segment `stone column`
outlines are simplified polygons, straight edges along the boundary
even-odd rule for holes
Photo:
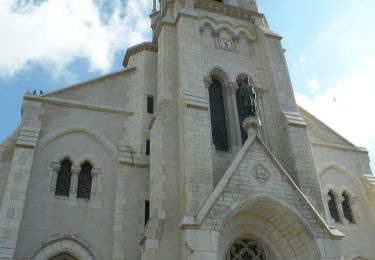
[[[341,223],[346,224],[348,224],[349,223],[347,219],[345,217],[342,206],[342,202],[344,201],[344,198],[340,196],[337,196],[336,200],[334,201],[336,201],[336,205],[338,212],[339,218]]]
[[[231,131],[234,133],[236,146],[240,147],[242,146],[241,129],[242,126],[238,115],[237,107],[236,92],[239,88],[238,83],[228,83],[226,88],[229,93],[231,106],[230,111],[232,112],[232,116],[229,118],[233,118],[233,121],[231,129],[233,128],[234,131]]]
[[[78,184],[78,180],[80,172],[80,167],[78,166],[72,166],[71,170],[72,170],[71,182],[70,189],[70,195],[76,195],[77,193]],[[69,196],[69,198],[74,197],[75,200],[75,196]]]

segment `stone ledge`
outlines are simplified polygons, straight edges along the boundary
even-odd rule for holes
[[[283,111],[283,114],[286,119],[287,120],[289,125],[300,127],[307,127],[307,124],[303,118],[300,114],[299,112],[289,111]]]

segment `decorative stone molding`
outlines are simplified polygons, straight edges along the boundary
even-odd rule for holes
[[[254,178],[261,184],[265,184],[270,178],[271,177],[271,173],[261,164],[257,164],[252,170]]]
[[[78,259],[95,260],[97,259],[91,251],[89,250],[90,246],[78,236],[73,234],[74,235],[66,234],[61,234],[53,237],[49,240],[43,242],[40,248],[39,248],[30,255],[31,256],[24,258],[28,260],[33,260],[50,259],[62,253],[68,253]]]
[[[212,83],[212,77],[203,77],[203,82],[206,88],[208,89]]]
[[[238,89],[239,87],[238,83],[235,83],[231,82],[227,84],[226,89],[230,94],[230,95],[234,95]]]
[[[28,96],[24,96],[25,101],[26,100],[31,100],[37,102],[58,106],[71,107],[78,109],[93,111],[119,114],[123,115],[128,116],[134,115],[134,112],[129,111],[125,109],[118,107],[114,107],[105,105],[95,104],[69,99],[53,97]],[[37,128],[32,131],[37,131]]]
[[[233,6],[227,5],[213,1],[200,0],[196,0],[194,4],[195,9],[196,8],[201,9],[211,12],[215,12],[225,16],[228,16],[244,20],[249,21],[252,23],[256,22],[255,21],[255,17],[263,18],[264,16],[263,14],[248,10],[247,10]]]
[[[149,42],[144,42],[127,49],[123,62],[123,66],[126,67],[128,64],[129,60],[131,56],[143,51],[147,51],[156,52],[158,51],[158,48],[156,44]]]

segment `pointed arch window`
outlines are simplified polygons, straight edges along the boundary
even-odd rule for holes
[[[212,137],[216,150],[223,151],[229,151],[228,133],[227,130],[226,117],[224,101],[224,90],[222,85],[219,80],[213,78],[209,90],[210,111],[211,119]]]
[[[91,190],[92,176],[91,172],[93,167],[90,162],[85,161],[81,166],[81,170],[78,178],[77,193],[77,198],[91,199],[90,198]]]
[[[350,205],[350,200],[347,192],[343,192],[342,195],[343,196],[342,207],[344,215],[344,216],[349,222],[350,223],[354,223],[354,221],[351,208]]]
[[[328,206],[329,210],[331,216],[337,223],[340,222],[339,213],[338,215],[338,210],[336,202],[336,199],[331,190],[330,192],[329,190],[328,195],[330,198],[328,202]]]
[[[72,162],[68,159],[67,158],[60,162],[60,168],[58,172],[56,184],[55,195],[69,197],[70,186],[71,180],[72,170],[71,172]]]

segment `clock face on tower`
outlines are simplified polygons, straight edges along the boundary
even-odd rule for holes
[[[233,49],[233,45],[231,41],[227,39],[220,38],[219,41],[219,46],[224,49],[227,50],[231,50]]]

